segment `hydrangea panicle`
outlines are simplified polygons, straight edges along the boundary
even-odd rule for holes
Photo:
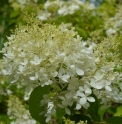
[[[8,106],[7,113],[12,121],[11,120],[11,124],[21,124],[19,123],[24,124],[26,123],[27,124],[36,124],[36,121],[33,119],[32,118],[30,115],[29,111],[25,109],[24,105],[22,105],[21,101],[15,96],[14,95],[10,95],[9,98],[8,102]]]
[[[42,24],[38,19],[33,16],[26,16],[27,25],[22,25],[20,24],[13,34],[8,38],[9,42],[5,43],[5,47],[1,50],[4,56],[2,62],[3,73],[11,83],[15,83],[20,82],[24,86],[25,86],[28,93],[37,86],[41,85],[43,87],[46,85],[51,85],[52,92],[44,95],[41,101],[41,106],[46,106],[44,112],[42,112],[46,118],[46,122],[50,121],[51,117],[55,114],[57,107],[64,108],[67,114],[71,115],[70,107],[74,104],[76,105],[75,110],[81,109],[82,107],[86,109],[90,106],[90,102],[95,102],[95,98],[91,96],[93,93],[98,97],[96,98],[102,99],[101,103],[105,103],[105,98],[109,102],[113,101],[122,103],[121,96],[121,88],[115,87],[119,85],[121,80],[119,72],[114,70],[116,65],[121,65],[121,62],[119,58],[120,54],[117,48],[120,42],[117,42],[122,38],[113,38],[111,44],[107,41],[111,39],[105,39],[100,45],[96,45],[93,43],[84,42],[75,30],[75,29],[67,24],[62,24],[58,26],[49,24]],[[119,94],[119,97],[113,97],[118,94]],[[114,50],[115,52],[110,51]]]

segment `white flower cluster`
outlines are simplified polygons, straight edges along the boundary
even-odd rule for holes
[[[29,111],[25,109],[21,102],[16,96],[12,95],[10,95],[9,98],[8,103],[8,107],[7,114],[8,114],[10,119],[12,119],[11,124],[36,124],[36,121],[33,119],[32,118],[30,115]]]
[[[91,79],[91,83],[92,87],[94,87],[95,88],[93,92],[94,92],[94,94],[99,98],[97,99],[101,99],[101,103],[104,104],[110,103],[111,105],[111,102],[122,103],[122,91],[121,87],[118,86],[122,85],[122,81],[120,84],[121,77],[119,73],[115,72],[114,73],[114,68],[115,66],[112,67],[112,65],[108,65],[110,64],[107,65],[102,67],[98,70],[94,76],[95,77]]]
[[[99,57],[98,66],[95,73],[94,74],[94,78],[91,79],[91,85],[96,88],[93,90],[95,95],[97,96],[97,98],[101,99],[101,103],[104,104],[110,103],[111,105],[111,102],[122,103],[122,84],[122,79],[121,68],[122,62],[120,58],[121,57],[121,53],[119,47],[120,46],[122,45],[121,39],[122,37],[114,36],[112,37],[110,37],[104,40],[97,46],[97,50],[94,51],[95,55]],[[113,49],[113,53],[112,51]],[[116,66],[116,70],[115,68]]]
[[[2,60],[0,58],[0,95],[6,95],[4,96],[9,95],[13,92],[12,91],[6,88],[5,90],[6,85],[5,80],[6,80],[4,75],[2,73]]]
[[[93,91],[97,97],[101,99],[103,103],[105,103],[104,98],[108,98],[108,100],[122,103],[122,97],[121,88],[117,88],[122,83],[119,83],[121,76],[116,72],[114,70],[115,62],[105,62],[101,60],[101,50],[97,56],[97,51],[93,53],[94,44],[87,44],[87,42],[83,42],[81,37],[75,32],[73,27],[67,27],[70,25],[62,24],[57,27],[55,25],[45,24],[44,25],[33,22],[31,25],[23,26],[20,25],[14,34],[8,37],[9,42],[5,43],[4,46],[5,46],[2,50],[4,56],[2,61],[3,67],[2,71],[4,75],[8,76],[8,80],[12,83],[20,82],[22,85],[26,86],[27,91],[34,88],[39,85],[43,86],[47,85],[51,85],[52,89],[51,93],[52,94],[48,93],[43,96],[45,98],[41,102],[41,106],[45,105],[48,107],[45,111],[46,123],[50,120],[52,115],[55,114],[57,107],[64,108],[67,114],[71,114],[70,108],[75,102],[76,106],[74,109],[78,110],[82,107],[86,108],[86,109],[90,106],[90,102],[94,102],[96,100],[92,96]],[[114,97],[115,94],[119,94],[119,98]],[[102,57],[104,57],[104,54],[102,54]]]
[[[62,1],[62,4],[61,2],[60,7],[57,12],[59,15],[63,15],[64,16],[70,14],[72,14],[81,8],[79,7],[82,6],[84,3],[80,0],[73,0],[66,2]]]
[[[9,79],[12,83],[16,82],[21,81],[21,84],[26,85],[24,86],[32,87],[40,84],[41,86],[48,85],[52,84],[56,80],[55,77],[58,77],[58,83],[62,83],[68,82],[68,79],[75,77],[78,75],[80,76],[88,74],[88,70],[91,71],[90,68],[94,68],[91,66],[95,66],[93,53],[92,52],[91,48],[87,48],[85,47],[86,43],[82,42],[81,43],[81,39],[77,34],[76,36],[77,32],[70,30],[67,29],[66,25],[63,24],[58,27],[51,25],[46,24],[40,28],[39,26],[35,26],[31,27],[28,30],[28,26],[23,30],[18,31],[18,34],[13,35],[12,36],[7,38],[10,40],[3,45],[5,46],[2,50],[2,51],[4,55],[2,65],[3,63],[3,69],[2,71],[4,75],[9,75]],[[88,66],[83,66],[86,65]]]
[[[39,1],[37,0],[9,0],[9,3],[11,3],[14,9],[15,8],[23,8],[32,2],[33,4],[33,2],[36,3]]]
[[[4,75],[3,77],[1,70],[2,70],[2,66],[1,61],[0,59],[0,95],[3,95],[4,94],[4,90],[3,86],[4,82]]]
[[[37,17],[41,20],[43,21],[46,20],[52,16],[57,16],[57,15],[61,16],[59,15],[64,16],[73,14],[77,11],[80,10],[81,7],[84,7],[86,9],[94,9],[90,7],[92,6],[86,4],[80,0],[74,0],[66,1],[56,0],[52,1],[48,0],[44,3],[44,10],[40,10],[38,13],[38,16]]]
[[[110,18],[107,22],[105,26],[107,36],[111,36],[116,34],[117,33],[122,34],[122,12],[121,14],[122,10],[122,6],[119,6],[119,7],[118,11],[119,10],[115,15],[115,16]]]

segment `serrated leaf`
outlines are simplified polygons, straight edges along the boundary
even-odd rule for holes
[[[107,119],[106,118],[106,123],[109,124],[122,124],[122,117],[111,117]]]
[[[40,102],[43,98],[43,95],[48,93],[50,90],[50,86],[45,86],[43,87],[39,86],[35,88],[32,92],[30,96],[29,103],[29,110],[32,117],[36,120],[42,124],[47,124],[45,123],[45,119],[44,115],[39,115],[43,110],[44,112],[45,107],[44,106],[40,106]]]

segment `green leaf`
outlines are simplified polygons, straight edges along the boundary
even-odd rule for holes
[[[122,106],[120,106],[117,108],[117,112],[113,115],[116,116],[122,116]]]
[[[62,119],[63,117],[66,113],[64,108],[57,108],[56,110],[56,114],[58,122],[58,124],[61,124],[62,123]]]
[[[0,115],[0,124],[10,124],[11,121],[10,120],[8,116],[9,115]]]
[[[4,96],[0,94],[0,102],[2,102],[3,97]]]
[[[106,123],[109,124],[122,124],[122,117],[111,117],[107,119],[106,118]]]
[[[19,10],[15,10],[17,11],[12,11],[10,14],[10,18],[15,18],[20,15],[20,14]]]
[[[99,102],[96,96],[94,95],[91,96],[95,98],[95,102],[90,102],[90,108],[89,106],[88,111],[94,121],[100,121],[100,117],[98,113],[99,106]]]
[[[112,107],[109,107],[107,111],[109,113],[113,115],[114,115],[115,111],[116,113],[116,108]]]
[[[103,105],[99,108],[98,113],[100,116],[100,120],[103,121],[103,117],[105,112],[106,112],[109,107],[108,105]]]
[[[29,110],[31,115],[34,119],[38,121],[42,124],[47,124],[45,123],[45,119],[44,115],[39,115],[43,110],[44,112],[45,107],[44,106],[40,106],[40,102],[43,98],[43,95],[49,93],[50,89],[50,86],[45,86],[43,87],[39,86],[35,88],[32,92],[30,96],[29,103]]]

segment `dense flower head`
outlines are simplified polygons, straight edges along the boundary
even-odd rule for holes
[[[89,85],[87,88],[87,85],[83,86],[84,84],[81,80],[78,80],[84,75],[87,77],[95,68],[94,53],[93,55],[92,50],[93,46],[87,47],[87,43],[83,42],[81,37],[75,32],[73,27],[72,26],[71,28],[69,24],[62,24],[58,27],[54,25],[49,24],[45,24],[43,25],[38,23],[38,21],[33,22],[32,20],[32,24],[28,23],[28,25],[21,25],[16,29],[15,33],[8,37],[9,42],[4,43],[4,47],[2,50],[4,56],[2,61],[3,67],[2,71],[4,75],[8,76],[8,80],[12,83],[20,82],[22,85],[26,86],[26,91],[29,91],[38,85],[44,86],[45,85],[52,85],[56,91],[55,90],[56,93],[59,89],[63,89],[63,87],[68,86],[66,97],[62,99],[64,107],[69,105],[69,101],[72,101],[72,100],[70,92],[74,94],[73,95],[77,94],[76,95],[75,101],[80,100],[80,93],[85,91],[83,90],[87,89],[90,90],[89,92],[83,93],[82,94],[81,98],[84,97],[81,101],[85,100],[83,104],[87,102],[87,100],[92,101],[94,101],[94,99],[88,96],[92,93]],[[83,89],[79,87],[80,85],[84,87],[83,88]],[[76,90],[78,90],[78,93],[76,94]],[[68,101],[65,101],[66,98]]]
[[[78,11],[83,12],[85,9],[85,11],[89,10],[93,10],[95,8],[92,6],[90,6],[90,4],[82,2],[81,0],[73,0],[67,1],[55,0],[49,1],[51,0],[47,0],[44,4],[44,6],[43,10],[39,10],[38,15],[37,17],[41,20],[43,21],[47,20],[51,17],[63,16],[70,15],[71,15]],[[80,9],[83,8],[84,8],[84,10]]]
[[[99,80],[99,85],[98,89],[100,88],[100,90],[99,90],[94,89],[94,94],[97,95],[98,98],[102,100],[101,102],[103,105],[103,103],[105,104],[113,102],[120,103],[122,102],[121,99],[122,95],[121,92],[122,92],[121,88],[122,82],[121,78],[122,76],[121,72],[122,66],[121,55],[122,55],[121,51],[122,41],[122,37],[120,36],[115,35],[115,36],[104,39],[97,47],[94,53],[97,59],[98,56],[97,62],[98,61],[96,73],[94,76],[94,81],[92,78],[92,84],[97,87],[97,82],[95,81]],[[106,89],[101,88],[102,86],[103,88],[103,83],[105,88]]]
[[[105,27],[107,36],[111,36],[117,34],[122,34],[122,12],[121,14],[122,9],[122,5],[120,5],[117,10],[117,13],[106,22]]]
[[[81,76],[87,74],[90,67],[94,66],[93,54],[91,49],[85,47],[86,44],[83,42],[81,42],[81,38],[74,30],[74,28],[68,29],[68,25],[62,24],[58,27],[54,25],[46,24],[42,25],[34,24],[33,25],[27,26],[20,26],[18,30],[16,30],[16,33],[11,35],[12,36],[8,37],[9,42],[7,42],[3,45],[6,46],[2,49],[3,55],[4,53],[3,62],[3,68],[4,68],[2,72],[6,75],[9,75],[9,79],[12,83],[17,82],[19,79],[23,85],[30,85],[31,87],[31,84],[42,85],[42,86],[52,84],[54,79],[53,78],[57,76],[58,76],[62,83],[63,82],[68,82],[67,80],[71,77],[79,75]],[[84,66],[85,63],[88,66]],[[91,61],[90,63],[88,62]]]
[[[50,120],[52,115],[55,114],[57,107],[64,108],[67,114],[72,114],[68,107],[71,107],[75,102],[75,110],[79,110],[83,107],[87,109],[90,105],[90,103],[95,101],[94,97],[90,95],[93,93],[98,97],[96,98],[102,99],[102,103],[106,104],[105,99],[108,98],[107,102],[113,102],[111,101],[122,103],[121,96],[122,98],[121,92],[122,88],[118,88],[122,83],[120,82],[121,78],[121,74],[117,71],[115,71],[115,67],[121,63],[118,58],[119,58],[119,52],[117,49],[120,39],[113,39],[113,42],[109,43],[108,40],[103,41],[100,45],[95,45],[94,43],[84,42],[82,39],[70,24],[62,24],[58,26],[49,24],[41,24],[37,18],[29,17],[28,15],[28,19],[27,25],[20,25],[10,37],[8,37],[9,42],[6,42],[2,51],[3,55],[2,66],[2,73],[7,76],[9,81],[12,83],[20,84],[26,86],[26,91],[29,92],[37,86],[39,85],[43,86],[47,85],[51,85],[52,89],[53,89],[52,94],[48,93],[43,96],[43,100],[41,100],[41,106],[47,106],[45,111],[39,114],[43,113],[46,118],[46,123]],[[113,96],[118,93],[120,95],[118,99]],[[112,55],[114,55],[114,59],[112,59]],[[110,51],[114,49],[114,52]]]
[[[30,115],[29,111],[25,109],[24,105],[22,105],[22,103],[19,99],[19,98],[13,95],[11,95],[9,96],[8,105],[7,114],[8,114],[10,119],[12,120],[11,123],[12,124],[36,124],[36,121],[33,119],[32,118]]]

